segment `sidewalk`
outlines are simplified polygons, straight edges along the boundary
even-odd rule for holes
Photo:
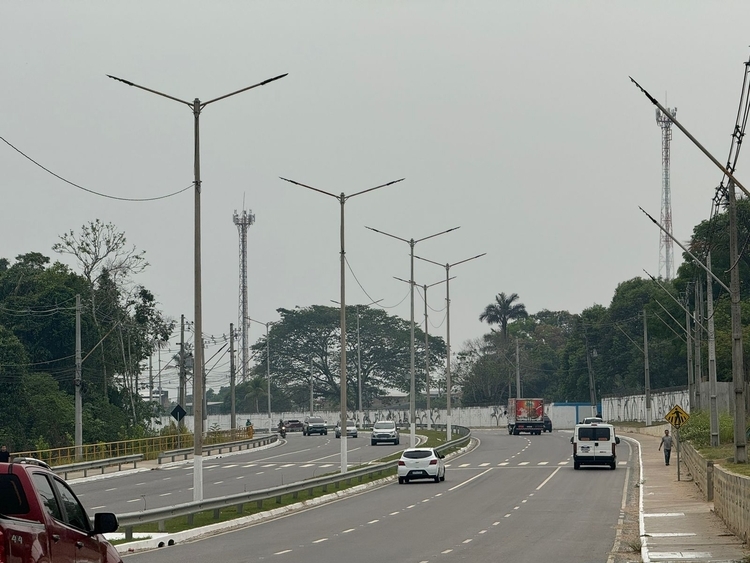
[[[660,437],[632,433],[624,433],[619,435],[637,441],[640,445],[641,480],[640,485],[640,514],[641,554],[643,562],[683,562],[745,562],[750,555],[750,550],[728,530],[723,522],[713,511],[713,502],[707,502],[693,482],[686,465],[682,463],[680,469],[680,481],[677,480],[677,451],[673,448],[669,466],[665,465],[663,450],[658,452]]]

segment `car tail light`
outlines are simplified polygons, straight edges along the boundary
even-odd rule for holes
[[[5,548],[5,540],[4,535],[2,531],[0,531],[0,563],[6,563],[7,561],[6,553]]]
[[[405,466],[405,462],[403,460],[399,460],[398,465],[401,466]]]
[[[437,459],[433,459],[431,460],[430,460],[429,464],[432,465],[438,464],[437,463]]]
[[[573,446],[573,451],[574,455],[577,454],[577,443],[574,443]]]
[[[616,451],[615,447],[615,443],[613,442],[611,445],[613,457],[615,455]]]

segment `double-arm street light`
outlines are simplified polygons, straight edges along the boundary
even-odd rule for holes
[[[446,283],[449,280],[442,280],[428,285],[426,284],[421,285],[424,292],[424,319],[425,327],[424,331],[425,335],[425,381],[426,409],[428,414],[427,425],[427,429],[431,429],[431,421],[430,386],[429,343],[428,339],[429,335],[428,324],[428,311],[427,290],[431,287],[442,283]],[[393,276],[398,280],[406,283],[410,283],[409,281]]]
[[[419,242],[456,230],[461,227],[456,227],[418,239],[406,239],[384,232],[371,227],[365,227],[374,232],[408,243],[410,247],[410,300],[411,302],[410,307],[411,311],[410,316],[410,418],[410,447],[416,447],[415,396],[415,353],[414,330],[414,246]]]
[[[340,205],[340,346],[341,350],[340,371],[340,422],[345,425],[347,418],[347,392],[346,351],[345,281],[345,219],[344,211],[346,201],[350,198],[401,182],[404,178],[361,191],[347,196],[343,192],[338,195],[292,180],[280,177],[285,181],[337,199]],[[342,432],[341,441],[341,473],[347,473],[347,443],[346,432]]]
[[[270,322],[263,323],[263,322],[247,317],[247,320],[265,326],[266,330],[266,352],[267,356],[266,360],[267,366],[267,399],[268,415],[269,433],[272,433],[273,427],[271,405],[271,386],[270,363],[270,343],[269,330]]]
[[[202,338],[201,236],[201,215],[200,198],[202,189],[200,175],[200,160],[199,117],[202,110],[207,105],[229,97],[269,83],[287,76],[283,74],[202,103],[197,97],[191,102],[189,102],[111,75],[106,76],[123,83],[186,105],[192,110],[194,117],[194,251],[194,318],[196,339]],[[197,400],[194,396],[194,480],[194,501],[203,500],[202,469],[203,423],[202,400]],[[202,394],[203,386],[203,352],[200,346],[196,346],[194,354],[195,363],[194,376],[194,386]]]
[[[450,440],[452,435],[451,408],[451,356],[450,333],[450,301],[449,286],[450,276],[449,272],[451,267],[476,259],[487,254],[483,253],[457,262],[443,264],[424,258],[416,256],[416,258],[445,268],[446,274],[446,347],[447,354],[446,373],[446,416],[447,414],[446,424],[447,440]]]

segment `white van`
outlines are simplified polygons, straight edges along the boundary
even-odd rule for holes
[[[609,465],[612,470],[617,468],[616,445],[620,443],[620,439],[615,434],[614,425],[596,422],[595,423],[581,424],[576,425],[571,440],[573,451],[574,469],[579,470],[581,465]]]

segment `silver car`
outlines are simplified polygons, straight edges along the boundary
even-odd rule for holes
[[[358,438],[358,430],[354,421],[352,420],[346,420],[346,433],[347,437]],[[341,423],[342,422],[338,421],[335,428],[335,438],[341,438],[342,432]]]
[[[407,483],[413,479],[432,479],[437,483],[445,480],[445,471],[444,456],[434,448],[407,448],[403,453],[398,463],[397,472],[399,484]]]
[[[377,421],[373,426],[371,437],[371,445],[375,445],[381,442],[391,442],[395,445],[398,445],[400,441],[400,437],[398,429],[394,421]]]

